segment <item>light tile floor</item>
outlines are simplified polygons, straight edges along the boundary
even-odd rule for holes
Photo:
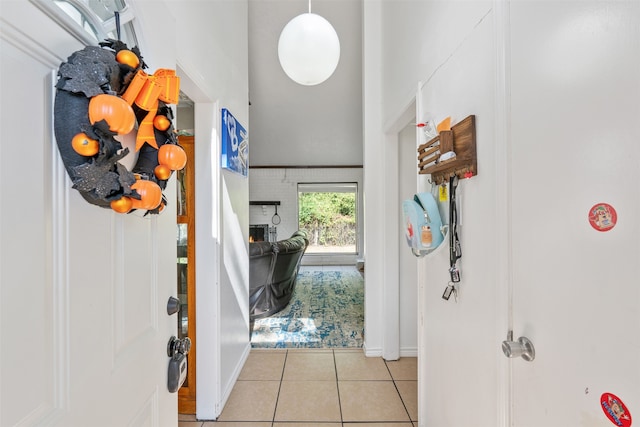
[[[386,361],[381,358],[366,358],[361,349],[253,349],[245,365],[221,415],[217,421],[197,421],[193,415],[179,415],[179,427],[413,427],[417,426],[417,358],[402,358],[397,361]]]

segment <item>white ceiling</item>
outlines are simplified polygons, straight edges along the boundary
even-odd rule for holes
[[[309,0],[249,0],[249,97],[250,101],[249,114],[250,166],[291,166],[362,165],[362,0],[312,0],[311,11],[324,17],[334,26],[340,40],[341,56],[336,71],[328,80],[316,86],[302,86],[289,79],[279,65],[277,46],[280,32],[291,19],[300,14],[308,12]]]

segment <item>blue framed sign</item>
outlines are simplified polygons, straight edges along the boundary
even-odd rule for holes
[[[244,176],[248,176],[248,143],[247,132],[245,129],[228,110],[223,108],[222,111],[222,143],[221,164],[222,168],[228,169]]]

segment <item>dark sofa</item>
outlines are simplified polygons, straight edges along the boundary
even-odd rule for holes
[[[250,266],[250,292],[249,297],[250,321],[270,316],[280,311],[286,307],[290,300],[294,290],[300,262],[309,242],[306,233],[302,231],[297,231],[290,238],[274,242],[255,242],[249,244]]]

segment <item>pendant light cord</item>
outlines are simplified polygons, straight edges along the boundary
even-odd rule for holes
[[[311,12],[311,0],[309,0],[308,3],[308,8],[310,14]]]

